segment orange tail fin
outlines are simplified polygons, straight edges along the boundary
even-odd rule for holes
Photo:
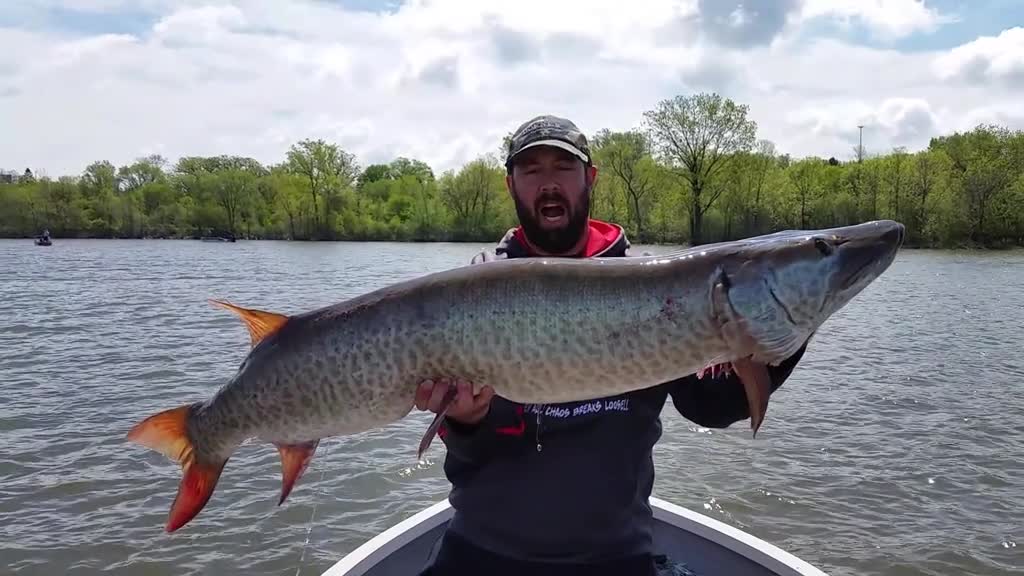
[[[173,532],[193,519],[208,501],[218,481],[227,459],[217,462],[204,462],[196,459],[193,445],[187,434],[186,425],[191,406],[187,405],[161,412],[149,417],[132,428],[126,439],[157,451],[180,464],[183,470],[183,476],[169,514],[166,531]]]

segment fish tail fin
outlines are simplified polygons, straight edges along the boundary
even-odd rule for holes
[[[173,532],[187,523],[198,514],[208,501],[218,481],[227,459],[210,462],[197,459],[194,444],[188,435],[187,424],[191,412],[195,404],[166,410],[151,416],[134,426],[127,435],[128,440],[162,453],[182,466],[183,474],[176,497],[171,507],[166,527],[166,532]]]

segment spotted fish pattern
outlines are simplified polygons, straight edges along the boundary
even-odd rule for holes
[[[254,437],[274,444],[282,454],[282,503],[310,461],[320,439],[383,427],[406,416],[413,407],[415,388],[425,379],[457,378],[492,387],[498,395],[516,402],[545,404],[594,399],[645,388],[720,365],[734,369],[745,384],[755,433],[767,406],[766,365],[780,362],[800,348],[823,323],[886,270],[902,244],[905,229],[897,222],[880,221],[826,230],[782,232],[743,240],[694,247],[661,256],[593,259],[545,258],[498,260],[452,269],[405,281],[323,308],[291,316],[215,301],[238,314],[250,330],[253,347],[235,375],[208,400],[171,409],[143,420],[129,432],[128,439],[161,452],[183,465],[183,478],[168,521],[168,531],[182,527],[205,505],[228,458],[243,441]],[[421,444],[421,451],[436,429],[437,419]]]

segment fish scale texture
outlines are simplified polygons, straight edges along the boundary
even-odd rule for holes
[[[819,326],[889,267],[902,241],[904,229],[896,222],[879,222],[815,232],[784,232],[747,240],[697,247],[655,257],[590,259],[511,259],[462,267],[401,282],[328,307],[292,317],[257,343],[234,377],[209,400],[193,408],[188,430],[200,460],[225,459],[246,438],[291,444],[378,428],[402,418],[412,409],[416,386],[425,379],[463,378],[478,387],[489,385],[504,399],[526,404],[549,404],[613,396],[683,377],[710,366],[746,358],[756,363],[778,362],[795,352]],[[823,237],[834,243],[822,248]]]
[[[210,449],[229,453],[233,444],[251,435],[275,442],[291,443],[374,428],[401,418],[412,408],[415,387],[425,378],[460,377],[480,386],[491,385],[501,397],[524,403],[549,403],[603,397],[657,384],[698,371],[709,358],[730,352],[712,317],[709,282],[673,272],[672,266],[549,265],[542,262],[487,263],[489,270],[456,269],[420,283],[405,283],[292,319],[255,347],[235,378],[201,408],[206,433],[226,439]]]

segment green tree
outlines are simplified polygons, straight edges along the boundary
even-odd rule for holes
[[[647,201],[655,187],[655,164],[650,152],[651,146],[646,134],[639,131],[615,132],[603,130],[595,136],[593,145],[595,161],[602,164],[606,173],[612,177],[619,188],[626,196],[635,228],[636,239],[640,242],[647,242],[648,236],[645,224],[648,207]]]
[[[623,224],[634,242],[704,242],[730,239],[792,227],[817,228],[880,218],[896,218],[908,226],[908,244],[923,246],[1003,246],[1024,244],[1024,132],[990,125],[934,137],[926,150],[913,152],[897,147],[887,153],[844,163],[831,156],[796,158],[755,137],[755,126],[745,118],[746,108],[716,95],[698,95],[665,100],[643,116],[644,129],[622,131],[598,130],[592,139],[594,160],[601,172],[592,192],[591,215]],[[31,237],[48,227],[55,236],[196,238],[212,231],[256,239],[442,240],[493,241],[515,222],[515,211],[504,184],[503,153],[484,155],[439,176],[422,160],[404,157],[359,168],[353,154],[330,142],[305,139],[291,146],[279,163],[267,165],[243,156],[184,156],[172,164],[160,156],[141,157],[119,167],[101,158],[78,173],[49,178],[44,170],[0,170],[0,236]]]
[[[453,239],[467,239],[485,236],[493,237],[499,234],[501,227],[510,224],[502,215],[499,209],[502,198],[506,197],[504,180],[505,172],[493,156],[485,156],[474,160],[465,165],[458,173],[446,172],[439,181],[439,186],[441,201],[452,213]]]
[[[287,153],[287,165],[292,172],[302,175],[307,180],[307,191],[313,205],[313,224],[320,237],[328,239],[334,237],[332,213],[337,210],[341,192],[353,186],[359,173],[359,168],[354,155],[333,144],[320,140],[305,139],[292,146]]]
[[[655,109],[644,113],[645,124],[663,161],[671,167],[678,170],[690,185],[691,195],[690,209],[691,241],[695,245],[703,242],[702,229],[703,216],[722,192],[723,187],[716,187],[709,198],[704,197],[705,190],[733,159],[735,153],[750,150],[756,139],[756,122],[747,119],[748,107],[716,94],[701,93],[691,96],[680,96],[659,102]]]

